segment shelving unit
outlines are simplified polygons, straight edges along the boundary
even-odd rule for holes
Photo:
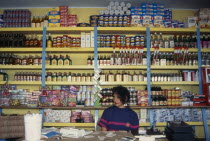
[[[99,52],[100,53],[112,53],[114,48],[97,48],[95,45],[95,48],[79,48],[75,47],[69,48],[23,48],[1,48],[0,53],[4,52],[31,53],[39,53],[43,55],[43,50],[50,54],[53,53],[74,53],[78,54],[83,53],[94,53],[95,63]],[[147,34],[151,32],[174,33],[184,32],[185,33],[195,33],[197,29],[190,29],[184,28],[180,29],[176,28],[150,28],[150,32],[148,32],[147,28],[133,27],[123,27],[123,29],[120,27],[97,27],[98,34]],[[85,65],[56,66],[42,64],[42,66],[32,66],[10,65],[0,65],[0,69],[9,70],[42,70],[42,76],[44,76],[47,69],[48,70],[93,70],[97,67],[95,64],[91,66]],[[137,65],[122,65],[118,66],[116,65],[110,66],[112,65],[106,66],[98,65],[97,68],[104,70],[145,70],[146,72],[149,66],[149,70],[183,70],[195,70],[199,69],[199,66],[155,66],[148,63],[147,66]],[[39,82],[17,81],[8,81],[8,84],[21,85],[48,85],[52,86],[59,85],[94,85],[94,82],[49,82],[45,81]],[[95,29],[92,27],[61,27],[57,28],[47,28],[46,33],[63,33],[80,34],[81,31],[86,32],[92,31]],[[0,107],[0,109],[39,109],[41,110],[49,108],[60,110],[60,109],[64,109],[68,110],[73,109],[73,110],[78,109],[101,110],[103,110],[108,107],[35,107],[37,108],[30,107],[14,106],[16,107],[11,106],[9,107]],[[194,86],[198,88],[199,82],[184,81],[179,82],[175,81],[173,82],[150,82],[150,88],[152,85],[159,86],[176,86],[174,85],[183,86]],[[114,86],[118,85],[133,86],[147,86],[148,82],[101,82],[101,86]],[[43,126],[59,126],[94,127],[96,123],[44,123]],[[0,32],[36,32],[40,33],[44,30],[40,28],[2,28]],[[209,106],[189,106],[185,107],[179,106],[156,106],[158,107],[151,106],[145,107],[131,106],[132,109],[141,109],[141,108],[150,110],[150,109],[173,108],[209,108]],[[210,122],[206,123],[200,122],[189,122],[190,125],[207,126],[210,124]],[[160,48],[160,52],[174,52],[174,48]],[[147,43],[147,48],[142,49],[149,54],[155,50],[149,47]],[[199,50],[194,48],[190,48],[188,52],[199,52]],[[147,123],[141,123],[140,126],[150,126],[153,124]],[[210,49],[201,49],[201,52],[210,52]],[[157,126],[165,126],[167,123],[157,123]],[[201,28],[200,32],[210,32],[210,30],[202,29]],[[117,47],[114,51],[118,52],[121,50]],[[0,81],[0,84],[5,84],[5,81]],[[43,69],[43,65],[46,67]],[[96,118],[99,115],[95,115]],[[207,66],[201,66],[204,67],[209,67]]]

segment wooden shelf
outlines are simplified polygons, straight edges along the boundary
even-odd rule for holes
[[[192,126],[203,126],[203,122],[185,122],[188,124]],[[155,124],[157,125],[155,126],[163,127],[161,126],[165,126],[168,124],[165,122],[160,122]],[[150,126],[150,123],[141,123],[139,124],[141,127],[145,127]],[[208,122],[208,125],[210,125],[210,122]]]
[[[150,31],[153,32],[192,32],[196,33],[196,28],[152,28],[154,27],[150,28]]]
[[[201,52],[210,52],[210,48],[204,48],[206,49],[201,49]]]
[[[101,82],[101,86],[112,86],[121,85],[130,86],[134,86],[147,85],[147,82]]]
[[[79,32],[84,31],[82,32],[86,31],[89,31],[94,30],[94,27],[47,27],[47,31],[81,31]]]
[[[198,69],[198,66],[173,66],[175,65],[171,66],[159,66],[151,65],[151,69],[156,69],[161,70],[159,69],[166,70],[172,70],[176,69],[181,70],[186,70],[187,68],[187,70],[191,69],[195,70],[193,69]]]
[[[34,70],[38,70],[42,68],[42,66],[40,65],[0,65],[0,69],[7,69],[11,70],[16,69],[20,69],[23,70],[21,69]]]
[[[29,52],[40,52],[41,53],[42,52],[42,48],[41,47],[37,48],[39,47],[35,48],[32,48],[26,47],[24,48],[0,48],[0,52],[24,52],[22,53]]]
[[[55,106],[43,107],[35,107],[19,106],[0,106],[0,108],[5,109],[47,109],[64,110],[73,110],[77,109],[90,110],[103,110],[111,106],[95,107],[59,107]],[[172,109],[189,108],[198,108],[196,109],[205,108],[210,108],[210,106],[130,106],[131,109],[137,109],[135,110],[140,109]]]
[[[210,31],[210,29],[200,29],[200,33],[201,32],[209,33]]]
[[[199,85],[199,82],[197,81],[169,81],[171,82],[165,81],[167,82],[151,82],[151,85]]]
[[[64,66],[52,65],[48,65],[47,64],[46,69],[53,70],[64,70],[69,69],[67,70],[72,69],[76,70],[75,69],[89,70],[93,69],[92,70],[95,68],[91,65],[74,65]]]
[[[46,48],[46,51],[49,52],[71,52],[75,53],[88,52],[94,52],[94,48],[93,47],[89,48],[74,47],[70,47],[72,48]]]
[[[48,85],[94,85],[94,83],[92,82],[47,82],[46,80],[45,84]]]
[[[22,32],[42,32],[43,30],[44,29],[40,27],[40,28],[25,27],[17,27],[19,28],[16,27],[14,28],[0,28],[0,31],[3,32],[11,32],[9,31],[14,32],[19,32],[17,31]]]
[[[95,123],[43,123],[43,126],[69,126],[82,127],[94,127],[95,125]]]
[[[97,27],[98,33],[99,34],[115,34],[113,33],[120,34],[146,34],[146,28],[144,27]]]
[[[41,80],[40,82],[38,81],[8,81],[8,84],[19,85],[41,85]],[[6,81],[0,81],[0,83],[1,85],[6,83]]]
[[[147,67],[148,66],[138,65],[106,65],[108,66],[99,65],[98,68],[106,70],[115,69],[127,69],[125,70],[132,69],[136,69],[134,70],[139,69],[146,69]]]

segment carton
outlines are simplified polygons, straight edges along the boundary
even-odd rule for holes
[[[81,46],[82,48],[86,47],[86,33],[85,32],[81,32]]]
[[[192,16],[188,16],[185,20],[184,24],[185,22],[185,27],[188,28],[195,28],[197,25],[198,17]]]

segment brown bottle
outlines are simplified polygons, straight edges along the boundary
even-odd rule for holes
[[[59,66],[63,66],[64,64],[64,60],[62,55],[60,55],[60,58],[58,60],[58,64]]]
[[[25,43],[25,47],[29,47],[29,41],[30,37],[28,36],[26,36],[26,39],[24,45]]]
[[[30,54],[29,57],[27,59],[27,65],[33,65],[33,58]]]
[[[38,37],[34,35],[34,38],[33,47],[38,47]]]
[[[31,27],[34,28],[36,27],[36,17],[34,15],[33,18],[31,22]]]
[[[34,42],[33,37],[32,35],[29,41],[29,47],[34,47]]]

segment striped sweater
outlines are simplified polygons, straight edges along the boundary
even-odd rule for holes
[[[115,106],[113,106],[106,109],[105,109],[99,122],[98,121],[98,125],[107,129],[107,131],[117,131],[121,130],[128,131],[136,129],[139,127],[139,120],[137,115],[136,112],[135,112],[129,108],[119,108]]]

